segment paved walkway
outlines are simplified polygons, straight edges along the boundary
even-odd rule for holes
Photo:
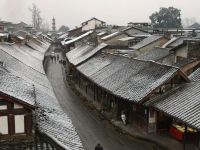
[[[169,136],[168,134],[160,134],[162,135],[154,134],[148,134],[139,129],[136,125],[132,124],[127,124],[129,125],[124,126],[124,124],[120,121],[113,120],[112,123],[116,126],[120,128],[126,132],[127,132],[133,136],[138,138],[141,139],[147,140],[158,143],[160,145],[169,150],[182,150],[183,148],[182,143]]]

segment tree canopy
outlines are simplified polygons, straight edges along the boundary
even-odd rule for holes
[[[181,10],[178,9],[173,7],[169,7],[167,8],[161,7],[158,13],[157,11],[154,13],[149,17],[153,26],[153,27],[166,28],[178,28],[182,27],[181,18]]]

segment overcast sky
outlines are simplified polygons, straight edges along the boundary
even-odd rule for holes
[[[41,16],[47,20],[51,27],[51,22],[53,15],[56,19],[57,29],[62,25],[66,25],[72,28],[75,26],[79,26],[81,22],[82,22],[92,17],[96,17],[102,20],[107,22],[107,24],[127,25],[128,22],[139,22],[141,21],[146,22],[150,22],[149,17],[153,12],[158,11],[160,7],[166,7],[173,6],[177,8],[181,9],[182,19],[189,18],[195,18],[200,23],[200,0],[0,0],[0,16],[1,20],[4,20],[16,22],[24,21],[31,25],[31,14],[28,9],[28,8],[32,6],[32,3],[35,3],[41,11]]]

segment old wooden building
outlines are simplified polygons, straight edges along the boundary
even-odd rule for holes
[[[33,85],[16,76],[13,75],[1,66],[0,69],[0,134],[0,140],[7,140],[18,139],[16,140],[22,139],[26,139],[32,136],[34,132],[33,117],[35,106],[35,93]]]
[[[187,144],[193,145],[193,149],[198,148],[199,150],[200,146],[199,142],[200,134],[199,113],[200,101],[199,103],[200,89],[200,69],[197,69],[196,71],[189,76],[190,81],[192,82],[186,84],[182,84],[167,92],[163,95],[155,98],[145,104],[157,111],[157,124],[158,130],[168,132],[171,136],[180,141],[184,143],[184,148],[187,140]]]
[[[99,53],[86,60],[86,59],[80,63],[76,64],[72,72],[71,72],[74,83],[76,83],[77,87],[83,95],[93,102],[101,110],[111,118],[120,119],[121,111],[126,112],[127,117],[129,122],[134,122],[145,131],[150,132],[157,132],[156,123],[156,112],[142,105],[145,102],[149,100],[158,95],[161,95],[167,91],[173,88],[175,85],[187,82],[189,82],[189,80],[178,68],[170,66],[159,64],[151,61],[147,61],[127,58],[122,56],[117,56],[104,53]],[[67,57],[74,58],[69,60],[69,64],[73,64],[77,61],[75,54]]]
[[[100,27],[105,27],[106,26],[106,22],[105,22],[94,17],[90,19],[82,23],[81,22],[82,30],[83,31],[94,30],[95,28]]]

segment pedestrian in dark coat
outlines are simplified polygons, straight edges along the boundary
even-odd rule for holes
[[[53,56],[50,56],[52,61],[53,63]]]
[[[95,148],[95,150],[103,150],[103,147],[99,144],[97,144]]]

